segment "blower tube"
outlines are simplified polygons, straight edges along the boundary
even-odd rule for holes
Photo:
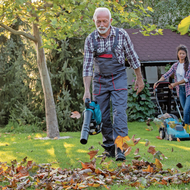
[[[82,129],[81,134],[81,138],[80,140],[81,144],[86,144],[88,139],[90,129],[90,125],[91,121],[92,113],[90,110],[85,110],[83,116],[84,116]]]

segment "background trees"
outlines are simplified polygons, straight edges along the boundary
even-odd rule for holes
[[[26,43],[27,45],[23,45],[24,49],[18,49],[19,55],[15,55],[14,62],[11,58],[14,54],[15,48],[11,46],[8,54],[6,60],[1,59],[5,69],[9,65],[13,65],[9,68],[17,77],[12,81],[16,80],[25,90],[25,91],[17,85],[13,83],[11,84],[20,92],[14,93],[21,97],[25,97],[20,99],[15,96],[12,98],[16,101],[10,101],[10,98],[4,100],[1,106],[1,113],[7,120],[11,119],[18,122],[25,123],[36,123],[43,126],[43,123],[46,123],[47,135],[52,138],[59,135],[58,125],[61,130],[76,130],[80,127],[79,123],[70,120],[70,112],[80,108],[82,112],[82,95],[83,91],[82,82],[82,67],[83,43],[86,36],[95,29],[92,19],[93,14],[96,7],[103,6],[110,8],[114,20],[112,25],[133,27],[137,26],[143,30],[162,32],[156,29],[156,25],[150,25],[146,26],[142,24],[141,17],[150,17],[151,8],[144,8],[142,1],[122,1],[115,0],[111,1],[91,0],[55,0],[51,1],[7,0],[2,0],[0,6],[0,26],[4,28],[3,35],[9,43],[10,33],[18,35],[23,44]],[[7,73],[1,72],[5,81],[0,92],[0,96],[5,96],[9,90],[10,95],[14,88],[7,86],[8,81],[8,77]],[[17,25],[18,19],[23,24]],[[2,47],[6,48],[4,41]],[[19,73],[21,67],[23,74]],[[44,99],[42,96],[42,88],[43,89]],[[30,55],[23,53],[25,52],[29,53],[31,51]],[[37,59],[37,64],[35,64],[35,59]],[[27,61],[29,62],[30,66],[27,65]],[[24,78],[23,72],[26,74]],[[16,67],[16,70],[11,70]],[[36,70],[38,67],[38,73]],[[22,56],[23,62],[21,61]]]

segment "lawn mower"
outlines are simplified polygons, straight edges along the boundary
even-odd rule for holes
[[[89,134],[91,135],[95,135],[100,133],[102,128],[102,116],[99,104],[95,101],[91,101],[91,103],[89,98],[85,99],[85,110],[83,112],[83,123],[82,127],[81,136],[80,140],[81,144],[85,144],[87,143]]]
[[[170,82],[166,81],[159,81],[154,89],[154,93],[156,100],[157,107],[160,113],[154,120],[154,123],[158,126],[159,130],[160,138],[163,139],[173,141],[178,140],[178,139],[183,141],[184,140],[190,140],[190,134],[186,132],[186,130],[182,127],[184,126],[184,122],[180,111],[179,106],[177,102],[177,98],[174,95],[173,89],[169,89]],[[181,120],[181,122],[179,122],[178,117],[175,115],[166,113],[164,115],[161,107],[160,104],[161,99],[157,98],[159,97],[163,98],[168,96],[168,93],[164,93],[164,90],[167,90],[171,92],[171,98],[173,98],[175,104]]]

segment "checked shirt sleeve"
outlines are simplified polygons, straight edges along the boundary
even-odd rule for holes
[[[136,68],[140,67],[140,62],[138,58],[138,56],[135,50],[134,49],[133,45],[130,38],[128,34],[125,30],[123,30],[124,32],[124,44],[125,52],[128,62],[133,69],[138,69]]]
[[[84,48],[84,54],[83,69],[83,77],[90,76],[94,75],[93,74],[93,45],[92,40],[90,36],[90,35],[86,38]]]
[[[165,79],[166,80],[168,78],[174,73],[175,69],[174,67],[176,67],[176,64],[173,64],[169,71],[164,74],[163,76]]]

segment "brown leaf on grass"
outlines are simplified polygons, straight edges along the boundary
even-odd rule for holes
[[[157,169],[161,170],[163,165],[162,164],[159,159],[156,158],[155,160],[155,164],[157,168]]]
[[[27,168],[31,167],[32,166],[32,162],[34,161],[28,161],[27,164]]]
[[[148,164],[148,168],[146,169],[141,170],[144,172],[153,173],[154,172],[154,168],[149,165]]]
[[[120,148],[123,152],[123,144],[127,141],[131,139],[127,136],[123,137],[121,136],[117,136],[117,138],[116,138],[114,143],[116,144],[118,148]]]
[[[180,140],[181,139],[177,138],[177,141],[180,142]]]
[[[183,165],[180,163],[179,162],[176,166],[179,168],[183,168]]]
[[[93,150],[87,153],[88,154],[90,155],[90,160],[97,154],[99,150]]]
[[[146,151],[152,154],[153,155],[156,153],[155,146],[149,146],[148,150]]]
[[[139,148],[137,148],[134,153],[134,155],[137,155],[139,152]]]
[[[129,146],[128,147],[127,143],[124,143],[123,146],[123,151],[126,151],[127,150]]]
[[[146,140],[145,146],[147,146],[151,143],[150,142],[149,140]]]
[[[157,139],[162,140],[163,140],[160,136],[156,136]]]
[[[94,146],[92,146],[87,149],[89,150],[94,149]]]
[[[100,165],[104,162],[107,156],[105,155],[104,154],[100,162]]]
[[[81,114],[77,111],[71,112],[72,115],[69,117],[74,118],[75,118],[79,119],[81,116]]]
[[[92,169],[90,170],[95,171],[96,165],[91,161],[92,162],[87,162],[83,163],[82,161],[78,161],[81,162],[82,167],[85,169]]]
[[[129,147],[128,148],[124,153],[125,156],[129,155],[132,149],[133,148]]]

